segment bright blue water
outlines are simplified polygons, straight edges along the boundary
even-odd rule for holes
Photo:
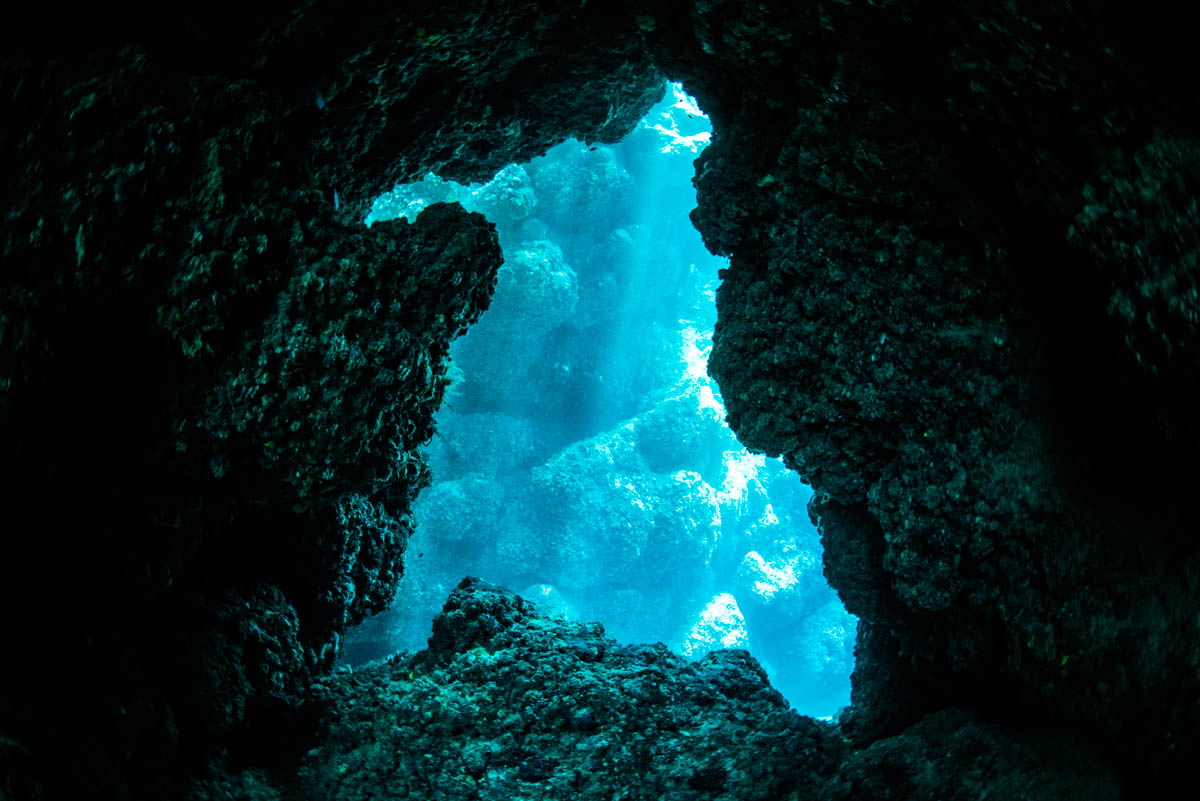
[[[696,204],[692,161],[710,137],[709,121],[677,84],[632,134],[617,146],[590,146],[570,140],[528,164],[510,166],[485,185],[463,186],[431,177],[379,197],[367,221],[417,214],[429,202],[455,200],[495,221],[506,258],[490,310],[452,347],[451,385],[428,454],[435,481],[414,507],[418,530],[407,550],[402,609],[390,610],[348,636],[345,659],[352,662],[388,651],[423,648],[433,617],[458,579],[470,573],[510,587],[564,616],[602,621],[611,635],[627,641],[661,641],[692,658],[717,648],[748,647],[797,711],[822,718],[848,704],[855,622],[823,580],[819,539],[805,510],[812,491],[776,461],[746,453],[726,427],[718,389],[706,376],[721,259],[708,254],[687,215]]]

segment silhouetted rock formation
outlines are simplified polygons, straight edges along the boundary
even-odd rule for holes
[[[655,649],[631,649],[602,675],[616,712],[601,723],[629,768],[678,746],[680,763],[628,783],[641,798],[864,797],[1113,797],[1105,764],[1128,795],[1147,795],[1188,770],[1200,743],[1200,557],[1186,507],[1198,473],[1196,198],[1200,195],[1196,109],[1188,25],[1145,4],[834,2],[655,1],[238,4],[220,1],[161,16],[96,6],[75,16],[51,4],[3,33],[0,182],[5,192],[0,281],[0,453],[5,516],[0,578],[7,639],[0,699],[0,792],[17,797],[271,797],[296,769],[332,794],[346,754],[393,738],[354,719],[440,708],[431,676],[511,705],[524,697],[516,682],[562,669],[582,677],[582,657],[559,646],[584,630],[541,621],[510,595],[464,586],[408,682],[399,664],[328,678],[340,630],[386,602],[401,570],[409,506],[426,475],[417,453],[443,394],[446,344],[486,307],[501,256],[490,224],[454,206],[433,206],[414,223],[359,224],[373,195],[436,169],[445,178],[482,179],[569,136],[616,141],[659,95],[662,73],[682,81],[713,119],[715,139],[697,163],[698,225],[713,251],[729,254],[712,363],[735,431],[748,446],[783,456],[815,486],[830,581],[861,620],[854,708],[837,730],[790,717],[735,663],[736,691],[703,712],[691,677],[733,661],[727,654],[691,669]],[[538,750],[502,749],[503,793],[532,782],[565,799],[568,735],[537,728]],[[476,768],[462,741],[501,733],[449,710],[437,768],[420,787],[442,787]],[[763,759],[747,731],[769,723],[798,744]],[[528,713],[568,721],[569,690]],[[371,686],[394,694],[353,711]],[[683,742],[683,731],[705,730],[705,747]],[[500,671],[492,660],[518,650],[521,660]]]

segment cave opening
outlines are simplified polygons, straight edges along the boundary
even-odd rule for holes
[[[709,253],[688,216],[696,202],[692,163],[713,135],[709,119],[679,84],[673,82],[633,132],[616,145],[589,145],[570,139],[528,163],[508,165],[486,184],[464,185],[431,176],[377,197],[366,222],[416,216],[433,202],[457,202],[494,222],[505,257],[490,309],[451,348],[450,380],[427,454],[434,481],[414,504],[415,533],[408,547],[399,603],[346,633],[341,662],[352,666],[425,645],[434,616],[455,584],[467,573],[506,586],[566,618],[599,621],[622,642],[662,642],[690,659],[720,648],[748,648],[797,712],[828,719],[849,703],[856,623],[823,577],[821,542],[806,510],[813,491],[778,460],[747,452],[728,428],[718,387],[707,375],[719,271],[728,261]]]

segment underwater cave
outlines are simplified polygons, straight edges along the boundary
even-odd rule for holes
[[[725,425],[719,390],[707,376],[719,270],[729,262],[708,253],[687,216],[695,206],[692,163],[712,135],[708,119],[678,83],[669,85],[662,100],[615,146],[565,142],[525,165],[510,165],[484,184],[466,186],[432,177],[393,189],[375,201],[366,222],[402,217],[412,220],[432,202],[455,202],[494,221],[505,258],[490,307],[450,349],[447,389],[427,455],[433,482],[414,503],[415,528],[397,595],[404,603],[370,618],[344,638],[341,663],[355,666],[404,650],[421,651],[447,595],[465,574],[500,584],[568,619],[601,622],[612,637],[625,643],[662,642],[693,660],[719,648],[746,647],[765,667],[773,685],[803,714],[829,719],[848,703],[855,624],[823,578],[820,540],[806,512],[812,490],[779,462],[746,452]]]
[[[215,2],[159,14],[128,6],[32,7],[0,32],[0,174],[5,190],[0,281],[0,479],[5,510],[0,569],[6,648],[0,664],[0,799],[307,799],[1154,799],[1187,786],[1200,737],[1200,556],[1188,503],[1200,461],[1200,129],[1186,11],[1127,3],[630,0],[368,3]]]

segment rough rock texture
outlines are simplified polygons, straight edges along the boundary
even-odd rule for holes
[[[975,799],[1072,798],[1114,801],[1122,797],[1112,773],[1072,742],[1028,728],[1007,729],[986,725],[960,709],[951,708],[929,716],[899,736],[880,740],[865,749],[852,752],[824,792],[823,799],[904,799],[914,801],[941,799]]]
[[[347,674],[337,674],[317,688],[314,698],[336,710],[326,741],[306,756],[290,790],[297,799],[363,799],[389,797],[464,799],[568,798],[585,799],[763,799],[783,797],[801,782],[815,780],[836,764],[841,745],[832,727],[795,714],[767,683],[761,668],[743,651],[718,652],[692,664],[661,646],[625,646],[607,637],[599,624],[566,623],[541,617],[534,605],[498,587],[467,579],[454,591],[436,622],[428,650]]]
[[[543,616],[536,605],[477,579],[463,579],[436,620],[428,651],[405,653],[359,671],[338,674],[320,683],[312,696],[328,709],[331,723],[321,744],[308,752],[284,796],[297,799],[368,799],[392,797],[463,799],[571,798],[688,801],[703,799],[839,799],[880,798],[1119,799],[1111,774],[1076,746],[1057,738],[996,727],[954,708],[932,715],[901,735],[852,753],[835,726],[795,714],[769,685],[762,669],[744,650],[715,651],[692,663],[657,645],[625,646],[605,636],[599,624],[569,623]]]
[[[483,334],[479,346],[456,356],[456,364],[484,391],[474,404],[485,408],[497,405],[497,398],[521,397],[521,388],[536,386],[531,376],[516,366],[540,362],[539,358],[558,326],[573,313],[579,300],[578,279],[570,265],[564,261],[562,251],[551,241],[524,242],[522,248],[508,248],[494,305],[499,313],[485,316],[479,324]]]
[[[1084,203],[1067,234],[1071,242],[1086,249],[1113,288],[1107,310],[1125,332],[1125,344],[1137,363],[1153,377],[1147,382],[1156,402],[1166,405],[1158,414],[1168,436],[1187,439],[1196,437],[1195,422],[1183,405],[1194,396],[1194,386],[1200,378],[1200,362],[1194,348],[1200,326],[1200,200],[1200,140],[1159,131],[1143,148],[1133,154],[1132,165],[1124,165],[1124,157],[1084,189]]]
[[[74,15],[46,3],[0,33],[0,183],[5,191],[0,289],[0,473],[5,513],[0,581],[8,647],[0,671],[0,789],[24,797],[226,797],[272,798],[321,717],[334,738],[304,764],[312,781],[337,793],[340,752],[381,775],[465,795],[485,752],[460,749],[461,736],[504,737],[497,724],[466,716],[462,698],[388,668],[329,680],[326,710],[301,702],[335,656],[338,629],[386,600],[399,572],[409,504],[425,474],[414,453],[443,394],[447,341],[485,306],[500,256],[486,220],[442,205],[410,224],[359,225],[373,194],[429,171],[474,180],[572,135],[613,140],[628,130],[659,92],[658,69],[684,81],[713,119],[716,138],[698,163],[699,225],[713,250],[730,254],[712,365],[740,439],[784,458],[815,485],[828,574],[861,626],[853,708],[837,734],[788,716],[746,663],[689,668],[662,651],[612,652],[610,751],[624,765],[669,764],[658,786],[621,774],[633,797],[829,797],[1110,797],[1103,762],[1128,794],[1151,797],[1188,772],[1200,745],[1200,556],[1186,510],[1197,465],[1196,111],[1189,27],[1178,4],[738,0],[448,3],[215,2],[159,14],[97,4]],[[511,597],[475,602],[460,596],[430,654],[409,669],[514,704],[531,676],[561,678],[599,646],[567,646]],[[558,797],[576,797],[565,753],[503,748],[496,792],[551,782]],[[397,772],[390,726],[420,707],[439,737],[410,764],[447,751],[446,772]],[[605,753],[566,725],[577,693],[529,699],[517,713],[565,723],[551,735],[531,720],[533,745],[584,744],[574,761]],[[775,754],[739,751],[738,733],[791,732]],[[597,793],[613,777],[591,768],[580,780]],[[399,707],[359,697],[375,681]]]
[[[852,612],[875,626],[858,660],[893,662],[886,629],[924,692],[951,703],[1052,719],[1088,730],[1094,745],[1116,760],[1143,761],[1153,782],[1183,767],[1176,757],[1200,747],[1199,555],[1179,513],[1179,491],[1194,479],[1196,375],[1189,353],[1195,348],[1194,107],[1184,110],[1172,84],[1178,56],[1149,34],[1161,20],[1134,8],[919,3],[703,4],[690,4],[686,36],[667,23],[658,32],[660,66],[682,79],[714,119],[715,141],[696,163],[700,207],[693,217],[711,247],[732,257],[720,294],[711,372],[720,382],[731,426],[748,446],[782,456],[818,490],[813,509],[825,536],[828,574]],[[890,728],[862,719],[867,709],[895,722],[892,711],[869,702],[853,716],[869,731]]]
[[[4,660],[0,706],[6,785],[39,787],[50,797],[92,795],[170,797],[180,781],[220,763],[273,768],[290,760],[311,725],[301,700],[311,679],[331,666],[343,627],[391,601],[409,531],[408,506],[428,474],[415,449],[431,436],[431,414],[443,400],[447,345],[487,307],[501,258],[492,225],[454,205],[433,206],[413,222],[360,224],[373,193],[436,168],[451,177],[481,177],[573,134],[587,140],[620,138],[662,90],[639,40],[616,36],[618,19],[521,2],[487,16],[473,4],[403,9],[316,2],[235,9],[219,1],[185,18],[85,13],[30,25],[28,41],[5,41],[0,177],[6,197],[0,289],[0,447],[6,516],[0,583],[12,654]]]

